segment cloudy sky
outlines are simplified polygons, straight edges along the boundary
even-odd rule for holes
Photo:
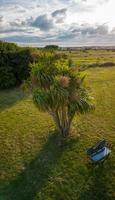
[[[115,0],[0,0],[0,39],[3,40],[19,43],[25,45],[42,46],[50,44],[57,44],[63,46],[75,46],[98,45],[115,45]]]

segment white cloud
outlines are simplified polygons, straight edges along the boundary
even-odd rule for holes
[[[85,44],[92,43],[97,44],[97,42],[109,44],[115,44],[115,16],[114,12],[115,4],[115,0],[49,0],[19,0],[0,0],[0,38],[10,40],[10,41],[30,43],[39,43],[44,44],[49,42],[63,44],[61,45],[80,44],[78,43]]]

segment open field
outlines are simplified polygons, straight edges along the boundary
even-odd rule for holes
[[[96,66],[96,67],[100,65],[101,66],[105,65],[106,66],[115,66],[115,49],[100,49],[94,50],[92,49],[86,50],[80,49],[82,50],[66,51],[62,51],[67,54],[67,56],[71,58],[77,66],[94,66],[92,67]]]
[[[24,96],[23,92],[19,89],[15,89],[3,91],[0,92],[0,200],[115,200],[115,154],[114,149],[108,160],[102,165],[94,167],[90,164],[85,152],[85,149],[99,140],[105,138],[115,146],[115,67],[103,68],[96,68],[87,69],[86,73],[87,75],[86,81],[91,89],[92,94],[95,98],[96,106],[96,111],[80,117],[75,117],[72,126],[72,137],[65,141],[62,147],[59,146],[57,137],[54,131],[55,129],[53,121],[48,114],[39,112],[33,104],[30,96]],[[86,60],[93,62],[97,62],[97,58],[92,51],[87,54],[91,54],[91,58],[85,53],[80,57],[80,61],[84,60],[84,54],[86,54]],[[115,61],[114,51],[110,56],[110,61]],[[105,52],[104,54],[104,60],[106,60]]]

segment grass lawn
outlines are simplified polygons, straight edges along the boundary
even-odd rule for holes
[[[58,138],[55,132],[55,127],[52,120],[48,114],[39,112],[32,102],[31,97],[24,96],[23,92],[19,89],[8,90],[0,92],[0,200],[115,200],[115,155],[114,148],[108,160],[102,165],[96,166],[92,166],[86,155],[85,150],[89,146],[94,144],[100,139],[105,138],[115,146],[115,67],[110,67],[108,68],[99,68],[91,69],[86,71],[87,75],[86,81],[89,85],[96,102],[96,111],[80,117],[76,116],[74,119],[72,126],[72,136],[66,140],[61,148],[59,145]]]

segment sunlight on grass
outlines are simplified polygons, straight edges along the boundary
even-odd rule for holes
[[[109,68],[98,68],[86,70],[87,76],[86,80],[95,99],[96,108],[94,112],[89,113],[80,117],[76,116],[74,119],[72,127],[72,132],[73,136],[66,141],[61,148],[58,144],[58,139],[53,122],[49,115],[46,113],[39,112],[35,106],[34,106],[30,96],[25,96],[21,90],[17,89],[6,91],[1,91],[0,94],[0,172],[0,198],[8,200],[113,200],[115,196],[114,188],[115,184],[115,175],[114,177],[115,162],[114,149],[110,157],[103,166],[99,166],[93,167],[88,160],[85,152],[86,148],[103,138],[106,138],[110,143],[115,144],[115,138],[114,134],[115,130],[115,78],[115,67]]]

